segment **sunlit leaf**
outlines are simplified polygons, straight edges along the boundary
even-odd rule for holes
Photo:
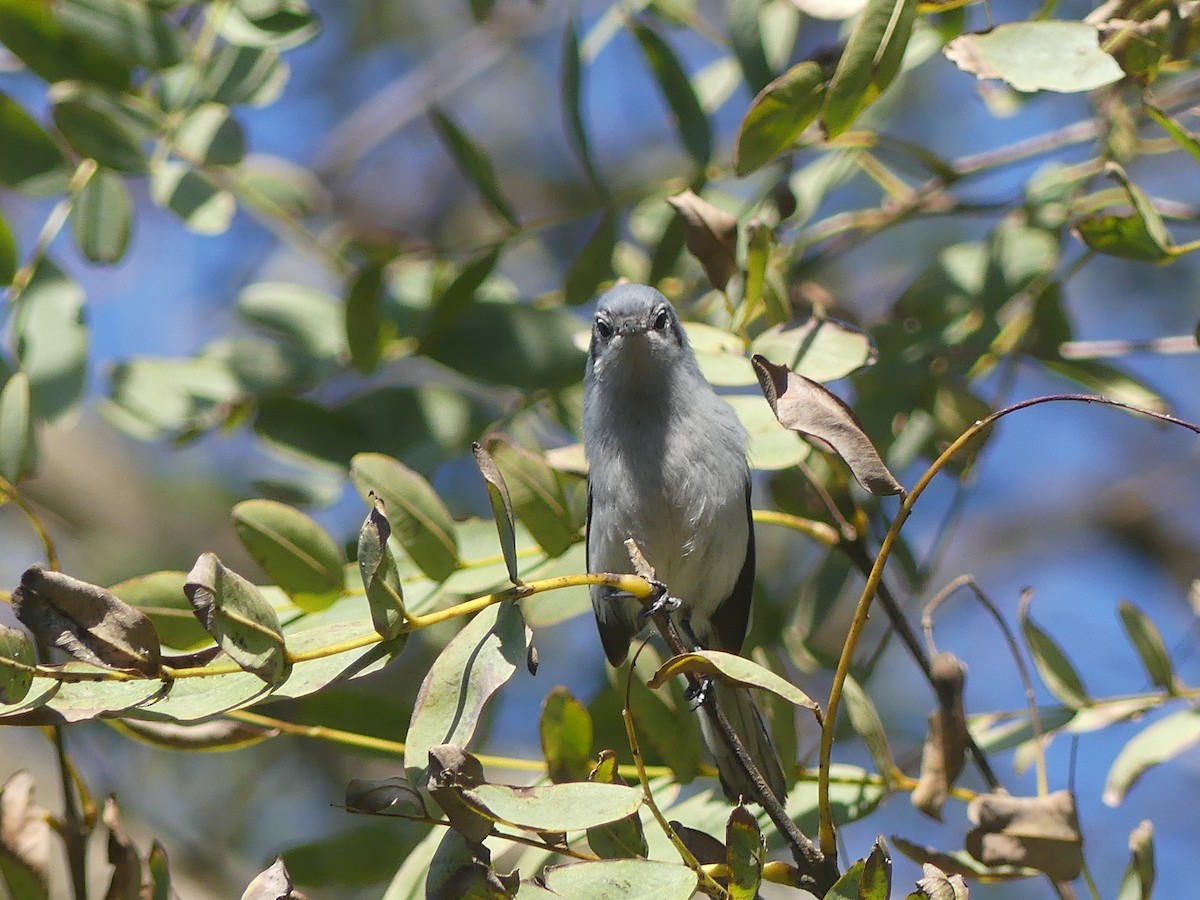
[[[1129,844],[1131,859],[1122,879],[1117,896],[1117,900],[1151,900],[1155,877],[1155,856],[1153,838],[1153,826],[1151,820],[1145,819],[1129,834]]]
[[[360,531],[357,552],[357,558],[361,577],[367,597],[375,630],[384,638],[393,638],[398,634],[406,620],[402,586],[395,560],[388,545],[391,529],[382,500],[372,496],[372,507]]]
[[[1019,609],[1019,615],[1022,632],[1036,667],[1048,689],[1059,701],[1069,707],[1077,709],[1090,705],[1090,698],[1077,671],[1056,641],[1033,621],[1028,611],[1031,594],[1027,593],[1022,599]]]
[[[463,796],[467,802],[495,821],[526,830],[558,832],[578,831],[617,821],[635,813],[644,801],[640,788],[597,782],[570,782],[526,787],[486,783],[464,789]]]
[[[519,607],[511,602],[493,605],[483,610],[454,637],[440,653],[422,682],[406,738],[405,765],[411,775],[426,770],[429,748],[441,744],[466,745],[474,733],[486,703],[523,663],[532,632],[524,623]]]
[[[24,632],[0,623],[0,703],[15,704],[23,700],[29,693],[33,680],[33,671],[36,661],[32,645]]]
[[[74,412],[86,386],[90,337],[82,290],[70,276],[47,257],[40,261],[28,285],[17,302],[13,326],[20,369],[28,375],[31,403],[36,415],[53,423],[62,422]]]
[[[1127,600],[1122,600],[1118,605],[1118,611],[1126,633],[1137,652],[1153,683],[1158,687],[1168,691],[1174,691],[1176,687],[1174,668],[1161,633],[1148,616]]]
[[[762,878],[762,870],[766,853],[762,835],[756,819],[744,805],[738,805],[733,810],[728,821],[725,834],[726,864],[729,869],[728,891],[730,900],[755,900]]]
[[[635,813],[626,818],[587,829],[587,843],[595,853],[603,858],[635,858],[648,856],[649,850],[645,833],[640,817]],[[615,753],[610,750],[601,750],[597,764],[589,773],[588,780],[593,782],[622,785],[627,784],[619,773]]]
[[[587,780],[592,767],[590,760],[592,743],[592,721],[587,709],[567,688],[560,686],[550,691],[543,702],[539,725],[540,742],[550,778],[556,783]]]
[[[822,101],[821,124],[828,138],[836,137],[848,129],[863,109],[887,88],[898,72],[911,34],[916,14],[917,0],[869,0],[851,34]]]
[[[219,187],[205,175],[180,162],[166,161],[153,167],[151,174],[151,196],[155,203],[176,214],[192,232],[204,235],[216,235],[228,230],[236,210],[236,201],[232,193]]]
[[[278,856],[273,864],[253,878],[241,896],[240,900],[291,900],[296,896],[293,892],[293,882],[282,859]]]
[[[854,730],[863,740],[871,754],[880,774],[886,780],[890,781],[893,772],[897,770],[887,739],[887,734],[871,699],[854,678],[848,675],[843,687],[843,694],[847,715]]]
[[[174,148],[183,159],[194,165],[230,166],[241,162],[246,151],[245,139],[241,125],[233,116],[230,109],[222,103],[207,102],[193,108],[183,119],[174,135]]]
[[[752,346],[753,352],[779,362],[798,374],[822,383],[840,379],[876,362],[877,353],[869,334],[838,320],[814,314],[802,322],[777,325],[756,336]]]
[[[236,45],[252,47],[270,47],[281,50],[298,46],[312,39],[319,31],[319,22],[308,6],[306,0],[236,0],[229,6],[205,11],[208,16],[213,17],[222,37]]]
[[[1100,48],[1098,31],[1094,25],[1083,22],[1042,20],[1000,24],[986,33],[960,35],[945,47],[945,55],[960,68],[981,78],[1000,78],[1017,90],[1027,92],[1046,90],[1066,93],[1088,91],[1120,80],[1124,74],[1115,59]]]
[[[10,376],[0,393],[0,476],[14,485],[31,473],[34,468],[37,450],[35,424],[33,420],[29,380],[24,372],[16,372]]]
[[[575,863],[548,867],[543,874],[544,885],[558,896],[569,897],[589,896],[597,898],[620,897],[626,900],[686,900],[693,896],[697,883],[697,875],[692,870],[680,864],[635,859]]]
[[[745,175],[755,171],[792,146],[816,117],[821,108],[826,92],[826,75],[820,65],[812,60],[798,64],[765,86],[754,99],[740,125],[734,151],[734,167],[738,175]]]
[[[442,581],[460,565],[452,518],[440,499],[423,477],[394,459],[377,453],[361,453],[354,456],[351,468],[351,479],[365,503],[371,490],[384,500],[393,535],[416,565],[434,580]]]
[[[157,123],[157,112],[142,100],[129,95],[78,82],[60,82],[51,89],[49,98],[53,105],[52,113],[56,125],[66,140],[81,156],[93,158],[99,163],[119,172],[141,173],[146,170],[149,158],[145,148]]]
[[[693,674],[714,676],[738,686],[756,688],[769,691],[802,708],[816,710],[817,704],[792,684],[774,673],[739,655],[720,651],[699,650],[672,657],[663,664],[648,683],[649,687],[657,689],[676,676],[689,673]]]
[[[249,500],[236,505],[231,512],[234,528],[247,552],[263,569],[275,584],[285,591],[296,605],[307,612],[314,612],[329,606],[344,591],[343,562],[341,551],[324,530],[308,516],[288,505],[269,500]]]
[[[476,441],[472,446],[473,453],[477,466],[484,477],[502,552],[510,581],[515,584],[520,583],[517,558],[515,522],[513,512],[513,504],[504,476],[486,448]]]
[[[241,667],[271,685],[278,684],[286,679],[290,668],[277,615],[256,587],[241,576],[224,566],[213,552],[206,552],[201,555],[187,577],[185,591],[198,618],[224,651]]]
[[[1187,708],[1158,719],[1144,728],[1124,745],[1109,769],[1103,795],[1104,802],[1110,806],[1119,806],[1128,792],[1141,776],[1150,769],[1174,758],[1200,741],[1200,710]]]
[[[143,614],[103,588],[34,564],[23,572],[20,585],[12,594],[13,611],[41,642],[60,648],[79,660],[103,667],[132,670],[153,678],[161,669],[161,657],[158,637],[152,622]]]

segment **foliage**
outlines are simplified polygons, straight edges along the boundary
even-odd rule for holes
[[[1088,689],[1065,640],[1033,620],[1030,594],[1005,614],[969,576],[954,581],[929,604],[922,647],[896,598],[932,593],[938,557],[902,528],[935,475],[965,493],[998,419],[1053,400],[1123,408],[1171,425],[1179,441],[1200,435],[1130,370],[1097,359],[1074,336],[1066,295],[1072,279],[1107,259],[1132,268],[1178,263],[1200,245],[1176,237],[1197,214],[1180,200],[1155,197],[1130,174],[1141,157],[1200,153],[1183,113],[1196,99],[1197,3],[1108,3],[1082,21],[1052,21],[1053,1],[1029,19],[984,27],[983,10],[962,2],[729,0],[716,17],[694,2],[624,2],[564,26],[559,63],[565,137],[579,163],[570,208],[549,225],[528,208],[524,177],[444,99],[427,107],[430,129],[479,203],[468,244],[428,247],[362,227],[332,205],[318,175],[279,158],[249,154],[247,112],[279,100],[293,50],[317,38],[321,21],[303,0],[0,0],[0,40],[37,83],[38,98],[0,92],[0,185],[49,205],[32,243],[0,215],[0,277],[9,283],[0,424],[0,488],[45,545],[45,564],[29,564],[9,599],[22,628],[0,624],[0,724],[47,729],[63,767],[64,807],[51,816],[35,804],[31,776],[18,772],[0,792],[0,878],[13,898],[49,897],[50,858],[61,843],[76,897],[86,896],[88,836],[108,834],[112,897],[172,894],[167,845],[141,849],[126,834],[115,799],[98,805],[69,763],[62,735],[85,721],[176,751],[233,750],[295,734],[388,757],[391,775],[348,782],[348,811],[423,823],[385,867],[389,897],[538,896],[754,897],[764,881],[835,897],[888,898],[894,890],[889,842],[839,844],[838,830],[903,792],[933,820],[955,803],[972,828],[893,837],[890,845],[925,866],[912,897],[966,897],[966,881],[1090,881],[1072,786],[1048,771],[1043,751],[1052,738],[1106,729],[1167,710],[1127,738],[1110,767],[1103,800],[1119,805],[1140,776],[1200,742],[1195,696],[1154,621],[1127,600],[1118,615],[1149,687],[1110,697]],[[536,724],[542,760],[476,754],[498,697],[524,668],[534,674],[551,625],[589,614],[585,585],[607,582],[649,602],[655,586],[639,576],[584,575],[585,470],[579,448],[582,306],[618,276],[655,284],[682,306],[701,367],[745,420],[759,484],[756,521],[820,549],[817,560],[765,577],[746,659],[706,651],[661,658],[652,645],[589,704],[554,686]],[[125,358],[108,372],[101,408],[113,426],[145,440],[185,443],[239,430],[290,465],[290,476],[230,510],[233,529],[258,569],[248,578],[199,545],[191,571],[151,571],[106,588],[60,571],[54,532],[25,494],[43,441],[86,406],[94,343],[80,266],[117,266],[136,241],[142,192],[197,236],[222,236],[242,210],[326,270],[324,287],[263,277],[230,299],[240,326],[186,357]],[[1081,95],[1090,111],[1078,124],[956,160],[886,130],[901,93],[925,72],[956,68],[984,79],[993,109],[1047,102],[1046,92]],[[778,809],[729,808],[714,785],[678,683],[699,674],[757,688],[793,783]],[[630,183],[605,170],[598,123],[586,108],[598,55],[624,40],[656,87],[681,151],[666,170]],[[816,275],[871,238],[966,214],[984,217],[987,232],[943,246],[870,327],[848,322]],[[1032,704],[981,716],[964,703],[965,665],[932,642],[933,609],[964,586],[995,616]],[[904,743],[870,699],[875,664],[862,633],[873,601],[884,607],[926,681],[930,731],[914,778]],[[412,707],[402,743],[377,736],[365,718],[348,730],[291,718],[285,701],[334,692],[417,653],[429,664],[398,683]],[[505,264],[552,226],[583,228],[555,289],[535,298],[504,277]],[[363,522],[355,542],[316,521],[332,480],[360,496]],[[1155,874],[1151,825],[1136,828],[1120,897],[1148,896]],[[988,758],[1010,749],[1039,766],[1036,795],[1009,797]],[[1010,376],[1020,367],[1051,374],[1097,394],[1017,399]],[[1052,160],[994,202],[971,201],[967,187],[1018,162]],[[495,521],[467,514],[450,465],[473,457]],[[282,860],[251,882],[244,897],[300,896]],[[819,16],[842,18],[835,48],[818,49],[803,37]],[[815,767],[797,758],[812,713],[821,732]],[[718,48],[702,69],[683,50],[699,34]],[[501,26],[504,10],[471,2],[481,29]],[[737,133],[725,142],[716,112],[737,107]],[[1035,705],[1027,655],[1054,704]],[[1196,350],[1193,335],[1148,345]],[[848,378],[849,404],[822,383]],[[830,201],[846,185],[855,188],[851,209]],[[871,767],[844,762],[861,742]],[[956,783],[974,765],[982,791]],[[80,263],[58,238],[67,225]]]

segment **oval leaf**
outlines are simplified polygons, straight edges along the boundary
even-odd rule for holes
[[[73,412],[84,391],[87,379],[89,336],[83,290],[48,257],[40,261],[28,285],[17,301],[17,313],[14,317],[18,358],[21,370],[28,375],[32,407],[36,415],[53,423],[62,422]]]
[[[755,171],[794,145],[819,112],[826,92],[825,74],[820,65],[812,61],[805,61],[795,66],[763,88],[754,99],[740,125],[734,150],[734,165],[737,175],[745,175]]]
[[[75,82],[62,82],[52,87],[50,93],[54,122],[68,143],[81,155],[119,172],[140,173],[146,170],[149,157],[144,148],[153,135],[156,119],[155,110],[132,96],[91,85]]]
[[[152,622],[143,614],[101,587],[34,565],[23,573],[20,586],[11,593],[13,610],[22,623],[32,631],[39,641],[58,647],[83,662],[108,668],[129,669],[150,677],[157,676],[161,669],[161,656],[158,636]]]
[[[487,442],[487,448],[505,479],[516,517],[551,558],[560,556],[578,540],[581,523],[574,521],[563,486],[558,475],[541,456],[523,448],[502,436],[491,436]]]
[[[447,644],[432,665],[420,688],[406,738],[405,763],[414,784],[420,781],[414,774],[426,769],[430,748],[443,744],[466,745],[474,733],[483,710],[489,699],[524,662],[532,634],[515,602],[493,605],[483,610]]]
[[[99,168],[89,180],[78,196],[72,212],[73,234],[81,252],[92,262],[103,264],[114,264],[124,258],[131,236],[134,209],[132,198],[121,175]]]
[[[539,722],[539,737],[549,776],[556,783],[586,781],[592,768],[590,760],[593,731],[592,719],[586,707],[565,687],[560,686],[552,690],[545,698]]]
[[[897,74],[911,34],[918,4],[916,0],[868,0],[840,58],[822,105],[821,120],[827,138],[833,138],[849,129],[862,110],[888,86]]]
[[[432,106],[429,113],[435,129],[450,152],[459,168],[473,183],[490,206],[513,228],[519,228],[519,223],[511,205],[504,195],[490,159],[445,112]]]
[[[31,643],[24,632],[0,623],[0,704],[16,704],[27,696],[32,685],[36,660]]]
[[[1031,619],[1028,612],[1032,594],[1026,592],[1019,605],[1019,615],[1022,632],[1037,669],[1048,689],[1063,704],[1075,710],[1090,705],[1089,696],[1078,673],[1057,643]]]
[[[882,496],[903,493],[903,488],[887,468],[851,409],[839,398],[820,384],[756,354],[752,359],[763,392],[781,424],[788,428],[826,443],[844,460],[859,483],[874,494]]]
[[[1200,710],[1190,708],[1179,711],[1157,720],[1142,730],[1124,745],[1108,772],[1102,800],[1109,806],[1118,806],[1137,780],[1148,770],[1175,757],[1200,741]]]
[[[682,865],[655,861],[627,859],[623,860],[608,860],[547,867],[543,873],[543,882],[555,895],[565,897],[587,897],[591,900],[687,900],[693,895],[698,881],[696,873]]]
[[[0,184],[29,194],[40,195],[56,193],[66,188],[70,173],[65,155],[53,138],[14,100],[0,91],[0,141],[6,151],[0,155]],[[0,29],[0,40],[4,40],[4,32]]]
[[[315,612],[327,607],[344,592],[343,560],[341,552],[330,536],[311,518],[293,507],[272,500],[249,500],[235,505],[231,514],[235,530],[248,553],[263,569],[275,584],[285,591],[295,604],[306,612]]]
[[[594,782],[572,782],[568,783],[525,787],[486,783],[464,789],[462,795],[465,801],[493,820],[530,831],[565,832],[583,830],[623,819],[635,813],[644,801],[641,788]]]
[[[1176,687],[1174,669],[1161,634],[1152,621],[1140,610],[1126,599],[1117,604],[1122,624],[1131,642],[1138,653],[1153,683],[1166,691],[1174,691]]]
[[[767,690],[802,708],[817,710],[818,706],[814,701],[789,682],[754,662],[738,655],[720,651],[698,650],[693,652],[676,656],[666,661],[655,673],[648,683],[649,688],[657,689],[669,681],[672,677],[689,673],[701,675],[715,676],[726,682],[740,686]]]
[[[981,78],[1000,78],[1018,91],[1030,92],[1044,90],[1059,92],[1075,92],[1088,91],[1119,80],[1125,75],[1116,60],[1100,48],[1098,28],[1088,23],[1063,21],[1028,21],[1002,24],[985,33],[961,35],[946,45],[944,52],[958,67]]]
[[[429,577],[439,582],[450,576],[460,565],[457,542],[452,517],[428,482],[417,473],[390,457],[375,453],[359,453],[352,458],[350,477],[365,502],[372,491],[385,502],[393,534],[415,564]]]
[[[270,605],[254,585],[222,564],[215,554],[208,552],[201,555],[188,575],[184,589],[197,617],[225,652],[241,667],[271,685],[279,684],[287,678],[290,667],[278,618]]]
[[[159,571],[136,577],[111,586],[109,590],[123,601],[139,609],[151,619],[164,646],[179,650],[191,651],[211,643],[211,637],[197,620],[185,593],[186,573],[177,571]]]
[[[29,380],[24,372],[16,372],[9,378],[0,394],[0,476],[12,484],[16,484],[32,471],[36,454],[36,437],[32,413]]]
[[[755,900],[762,880],[762,869],[765,859],[765,846],[763,837],[757,821],[744,805],[738,805],[731,814],[726,826],[726,864],[729,870],[728,892],[730,900]]]

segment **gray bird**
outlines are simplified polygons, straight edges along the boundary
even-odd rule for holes
[[[680,603],[679,617],[702,648],[739,653],[746,634],[751,605],[755,560],[746,433],[731,406],[718,396],[701,372],[673,305],[660,293],[647,285],[623,284],[601,296],[594,319],[585,376],[583,435],[588,464],[587,568],[589,572],[632,573],[625,541],[633,537],[660,580]],[[716,700],[779,801],[785,799],[787,782],[760,714],[747,690],[714,685]],[[640,602],[626,594],[594,585],[590,595],[605,654],[614,668],[626,660],[632,639],[643,627]],[[714,757],[727,798],[756,796],[737,760],[701,717],[705,740]]]

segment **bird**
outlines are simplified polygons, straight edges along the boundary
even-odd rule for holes
[[[747,634],[754,580],[755,556],[747,434],[733,408],[719,396],[702,373],[675,308],[663,294],[649,286],[627,283],[615,286],[599,298],[594,315],[585,370],[582,433],[588,468],[586,544],[587,569],[591,573],[631,573],[633,568],[625,542],[632,537],[674,602],[685,633],[702,649],[739,653]],[[761,714],[747,689],[714,683],[715,702],[736,731],[774,795],[782,803],[786,795],[786,779]],[[627,593],[593,584],[590,595],[604,653],[614,668],[625,663],[632,641],[644,624],[641,604]],[[702,716],[702,733],[717,765],[724,793],[732,801],[757,799],[757,793],[728,746]]]

